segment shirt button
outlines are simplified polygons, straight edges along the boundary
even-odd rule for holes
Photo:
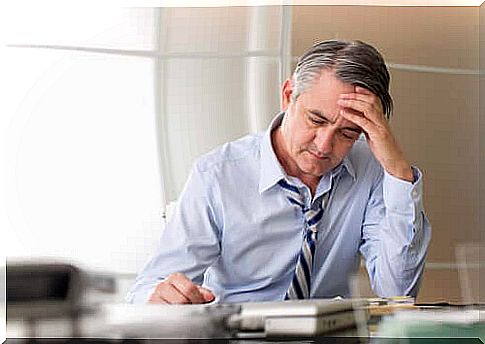
[[[418,194],[417,190],[413,190],[412,192],[412,196],[417,197],[418,195]]]

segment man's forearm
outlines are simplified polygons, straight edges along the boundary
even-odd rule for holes
[[[415,168],[415,174],[418,178],[414,184],[406,182],[388,174],[384,176],[382,185],[382,204],[369,208],[367,220],[368,226],[363,228],[370,241],[362,249],[365,256],[371,282],[374,292],[380,296],[410,295],[415,296],[418,290],[420,279],[424,268],[425,258],[431,235],[431,227],[424,213],[422,203],[422,180],[421,173]],[[378,220],[382,213],[384,213],[384,218]]]

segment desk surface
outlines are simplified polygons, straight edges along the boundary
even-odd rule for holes
[[[69,322],[64,319],[55,321],[47,320],[43,326],[50,326],[50,331],[45,333],[40,331],[34,332],[14,333],[10,331],[12,324],[11,320],[7,324],[7,328],[8,344],[37,343],[41,344],[54,343],[61,344],[65,343],[98,344],[110,343],[133,344],[156,343],[273,343],[281,342],[288,343],[356,343],[386,344],[437,343],[455,344],[481,343],[480,338],[485,342],[485,327],[484,310],[468,310],[462,307],[415,307],[411,310],[400,311],[392,316],[388,315],[379,316],[375,314],[369,321],[370,337],[359,337],[356,329],[347,330],[316,337],[281,337],[265,338],[262,333],[243,337],[192,339],[151,339],[121,338],[115,335],[112,336],[98,319],[88,319],[83,326],[87,329],[82,332],[84,336],[88,335],[91,338],[70,338],[69,331]],[[180,326],[182,333],[191,333],[183,324],[171,324],[175,326]],[[49,333],[55,333],[55,338],[45,337]],[[384,307],[384,311],[387,315],[388,309]],[[39,338],[29,338],[35,335]],[[23,325],[28,324],[23,320]]]
[[[45,338],[41,339],[19,338],[8,338],[4,344],[167,344],[165,343],[174,344],[203,344],[207,343],[226,344],[239,344],[278,343],[299,344],[303,343],[330,344],[424,344],[475,344],[484,343],[477,338],[374,338],[345,337],[331,336],[323,336],[315,338],[283,338],[261,339],[128,339],[107,339],[85,338]]]

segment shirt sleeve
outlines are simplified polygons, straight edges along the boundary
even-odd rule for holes
[[[413,183],[399,179],[382,170],[371,192],[366,209],[362,230],[362,241],[360,250],[365,260],[372,287],[375,293],[382,297],[386,297],[402,295],[416,296],[418,291],[421,278],[424,269],[425,259],[431,236],[431,227],[423,209],[422,192],[423,187],[422,172],[413,166],[414,181]]]
[[[157,284],[172,273],[181,272],[198,284],[202,284],[205,270],[216,260],[220,252],[220,235],[215,219],[213,206],[214,202],[211,195],[211,183],[208,172],[203,172],[195,166],[190,175],[177,203],[174,213],[162,233],[157,249],[137,277],[134,284],[126,297],[127,301],[133,303],[146,303],[153,292]]]

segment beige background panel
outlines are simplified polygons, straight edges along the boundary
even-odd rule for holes
[[[458,271],[454,269],[425,269],[421,286],[417,299],[418,303],[444,301],[460,303],[463,301],[460,286],[460,281]]]
[[[480,68],[481,72],[480,79],[480,92],[482,95],[480,98],[480,144],[479,142],[480,150],[480,224],[482,245],[485,245],[485,1],[480,7]],[[482,298],[485,299],[485,283],[482,287]]]
[[[294,55],[299,56],[305,49],[316,41],[333,38],[346,39],[360,39],[376,45],[384,55],[387,61],[392,63],[422,65],[438,67],[478,69],[478,48],[479,12],[478,7],[393,7],[371,6],[293,6],[293,34],[292,41]]]
[[[463,297],[461,293],[459,274],[457,270],[452,268],[425,268],[421,284],[420,290],[417,297],[416,302],[422,303],[446,301],[458,303],[463,303]],[[365,297],[375,297],[375,295],[372,291],[367,273],[365,268],[361,267],[359,274],[359,282],[360,296]]]

